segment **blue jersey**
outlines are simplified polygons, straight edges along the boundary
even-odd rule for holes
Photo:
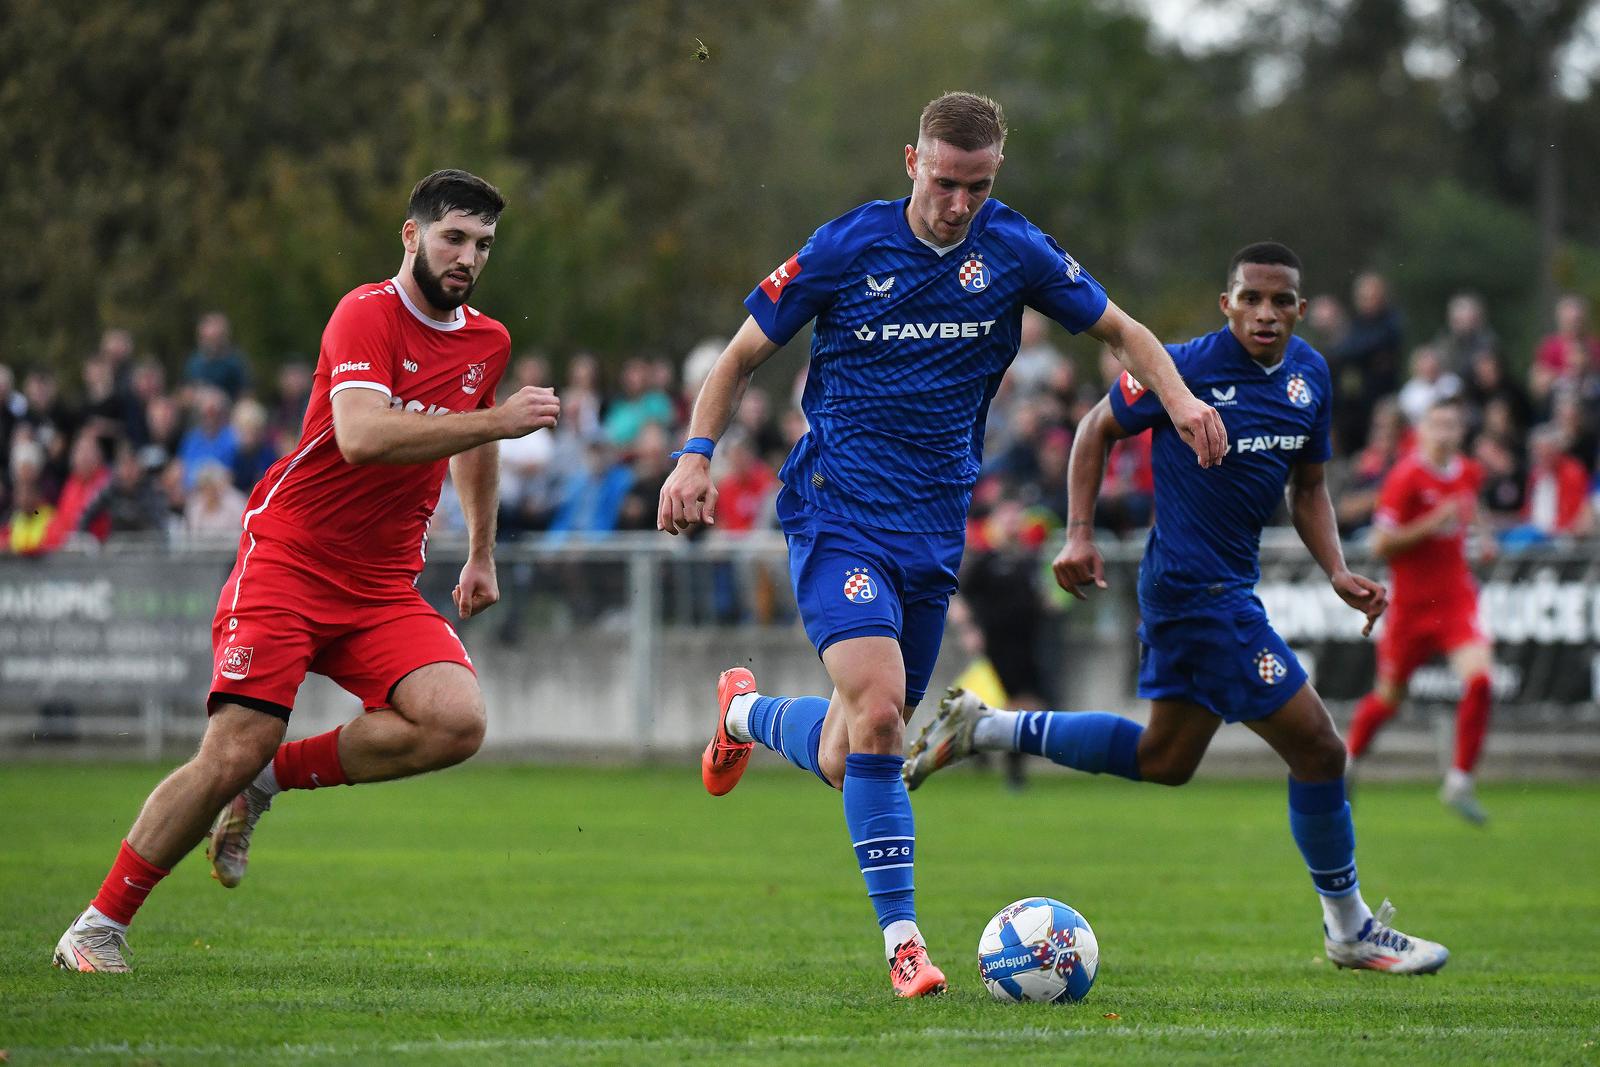
[[[1108,302],[1101,286],[1064,250],[1020,214],[991,198],[981,207],[961,244],[937,251],[915,237],[906,219],[907,200],[870,202],[820,227],[802,249],[752,291],[744,303],[767,337],[781,346],[815,318],[809,377],[801,403],[811,428],[797,443],[779,474],[785,485],[818,508],[881,529],[915,532],[962,530],[981,463],[981,442],[989,403],[1018,349],[1022,309],[1031,305],[1076,333],[1096,323]]]
[[[1293,465],[1325,462],[1330,456],[1331,383],[1323,357],[1300,338],[1291,338],[1282,362],[1268,370],[1256,363],[1229,330],[1222,329],[1183,344],[1167,346],[1178,371],[1195,395],[1215,406],[1224,423],[1229,448],[1222,464],[1202,469],[1153,394],[1125,372],[1110,392],[1111,411],[1119,425],[1131,435],[1151,428],[1156,515],[1140,570],[1139,597],[1146,618],[1187,614],[1225,594],[1249,593],[1259,580],[1259,534],[1279,506]]]

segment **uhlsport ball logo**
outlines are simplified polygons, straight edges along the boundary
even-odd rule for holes
[[[1262,649],[1255,657],[1255,666],[1259,677],[1265,684],[1272,685],[1277,684],[1287,673],[1287,668],[1282,659],[1269,649]]]
[[[1308,407],[1314,399],[1312,393],[1304,378],[1298,374],[1294,374],[1287,379],[1286,390],[1289,400],[1298,407]]]
[[[865,567],[857,567],[847,571],[843,592],[846,599],[855,604],[865,604],[874,600],[877,594],[876,587]]]
[[[989,268],[980,258],[973,256],[962,263],[958,270],[958,278],[963,289],[972,293],[980,293],[989,286],[991,279]]]

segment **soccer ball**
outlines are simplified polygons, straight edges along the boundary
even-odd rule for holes
[[[980,974],[994,999],[1010,1003],[1026,1001],[1051,1003],[1076,1002],[1090,991],[1098,969],[1099,955],[1097,939],[1086,920],[1070,906],[1048,897],[1031,897],[1014,902],[997,913],[984,928],[978,947]]]

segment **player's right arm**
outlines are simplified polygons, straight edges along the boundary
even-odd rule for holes
[[[1174,427],[1183,439],[1195,452],[1201,467],[1209,467],[1221,462],[1227,450],[1226,432],[1219,414],[1209,405],[1195,397],[1181,377],[1171,356],[1150,330],[1108,300],[1102,317],[1086,332],[1108,346],[1119,362],[1159,397]]]
[[[1051,565],[1058,586],[1080,599],[1087,599],[1080,587],[1091,584],[1104,590],[1103,560],[1094,542],[1094,514],[1109,454],[1115,442],[1131,435],[1113,415],[1111,397],[1104,397],[1079,423],[1069,458],[1067,540]]]
[[[717,440],[726,432],[755,370],[781,347],[770,339],[754,317],[749,317],[716,361],[701,388],[691,416],[689,437]],[[714,525],[716,494],[710,475],[710,458],[703,455],[685,452],[663,485],[658,504],[658,529],[674,535],[696,524]]]
[[[1454,524],[1462,519],[1460,502],[1449,499],[1407,521],[1401,521],[1400,516],[1410,511],[1414,495],[1411,480],[1402,472],[1389,475],[1381,488],[1375,516],[1371,547],[1376,558],[1388,561],[1411,550],[1427,540],[1447,531]]]
[[[345,388],[332,397],[335,438],[343,458],[351,464],[417,464],[450,457],[492,441],[521,437],[538,429],[555,426],[560,404],[551,388],[524,387],[496,407],[440,416],[393,409],[386,394],[370,388]]]

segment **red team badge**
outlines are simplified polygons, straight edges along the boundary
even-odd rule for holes
[[[802,272],[797,252],[760,283],[760,288],[774,305],[778,302],[785,286]]]
[[[475,394],[486,378],[487,366],[485,362],[471,363],[463,374],[461,388],[463,392],[469,395]]]
[[[225,678],[232,680],[241,680],[248,676],[253,656],[253,646],[235,646],[227,649],[224,653],[219,673]]]

